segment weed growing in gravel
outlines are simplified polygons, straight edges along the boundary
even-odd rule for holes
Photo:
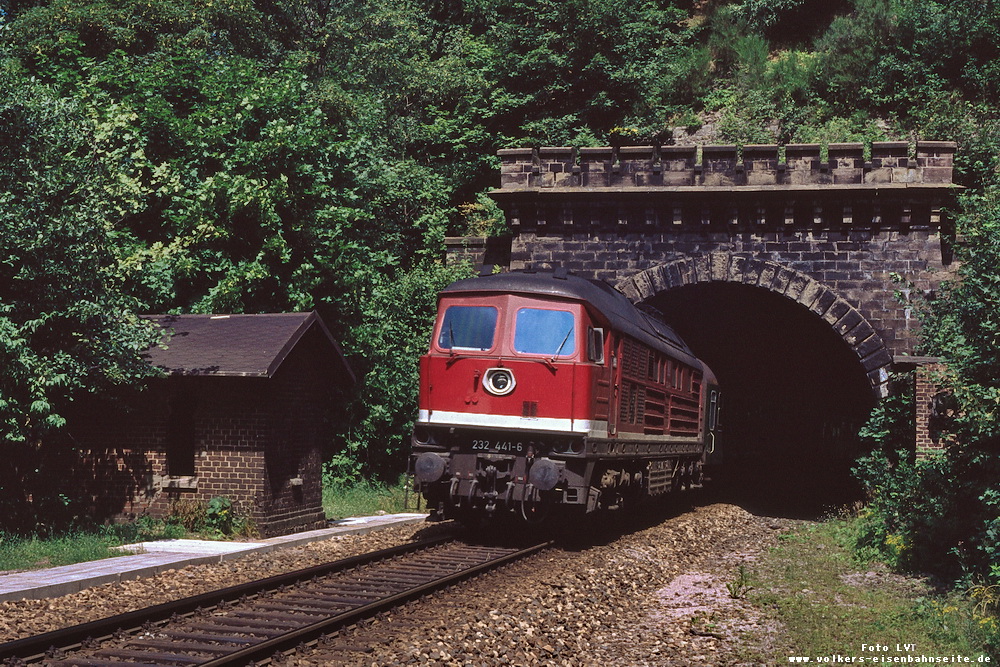
[[[742,599],[746,597],[748,593],[755,588],[751,584],[751,576],[749,571],[745,564],[740,564],[737,569],[736,575],[734,580],[726,583],[726,587],[730,597],[733,599]]]

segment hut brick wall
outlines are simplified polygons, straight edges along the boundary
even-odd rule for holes
[[[241,513],[252,518],[261,535],[267,536],[324,526],[321,480],[321,448],[325,432],[325,413],[333,397],[328,366],[315,361],[321,341],[308,333],[284,362],[274,378],[176,377],[157,380],[129,401],[130,407],[89,405],[71,418],[70,428],[79,450],[79,469],[72,472],[87,488],[90,515],[97,520],[126,519],[145,514],[163,519],[188,504],[205,503],[217,496],[227,496]],[[194,415],[195,445],[195,476],[170,475],[167,453],[171,398],[181,392],[194,394],[197,404]]]
[[[317,330],[313,330],[302,339],[271,380],[270,402],[271,406],[270,435],[266,461],[258,469],[264,473],[265,501],[259,511],[266,517],[272,532],[285,532],[295,526],[320,525],[324,520],[322,509],[322,444],[328,436],[325,416],[334,398],[330,381],[331,370],[315,362],[321,355],[323,343]]]
[[[941,392],[941,388],[937,383],[938,376],[943,373],[945,367],[940,363],[917,366],[915,373],[914,401],[915,440],[916,458],[929,458],[942,453],[948,441],[948,437],[940,432],[940,425],[935,423],[936,417],[934,407],[935,400]]]

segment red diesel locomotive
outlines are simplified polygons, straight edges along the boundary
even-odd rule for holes
[[[695,357],[674,331],[647,310],[640,310],[610,285],[557,271],[552,273],[512,272],[456,281],[439,294],[438,313],[429,352],[420,359],[419,415],[412,434],[412,466],[419,489],[431,509],[443,517],[470,520],[510,511],[527,520],[538,519],[557,509],[581,513],[617,507],[645,497],[700,484],[706,457],[715,451],[720,392],[712,371]]]

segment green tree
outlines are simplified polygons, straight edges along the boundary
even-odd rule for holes
[[[128,113],[109,111],[105,124],[93,124],[86,105],[59,97],[49,86],[25,79],[5,68],[0,69],[0,286],[0,423],[0,435],[8,464],[0,467],[0,510],[7,516],[32,522],[31,506],[41,512],[58,496],[61,471],[46,468],[53,447],[59,446],[58,432],[74,399],[86,393],[112,394],[153,372],[139,356],[155,339],[151,328],[136,317],[137,303],[122,291],[122,276],[113,251],[114,220],[136,204],[130,185]],[[26,497],[35,497],[35,505],[24,505]]]
[[[932,304],[924,320],[924,338],[931,353],[941,356],[948,368],[943,380],[955,401],[956,414],[949,427],[953,439],[946,452],[949,506],[947,519],[958,529],[949,542],[953,547],[953,554],[972,575],[992,578],[992,583],[1000,583],[1000,422],[1000,303],[1000,186],[994,185],[966,198],[966,213],[961,222],[965,243],[961,253],[960,280],[947,286]],[[940,537],[931,533],[925,539],[934,540]]]
[[[395,5],[294,3],[281,7],[241,2],[89,3],[80,6],[58,0],[23,11],[3,30],[9,144],[25,151],[0,155],[11,180],[28,161],[41,186],[28,179],[4,195],[13,203],[38,209],[33,221],[65,232],[37,235],[39,267],[25,276],[89,275],[73,263],[99,254],[105,292],[92,309],[105,317],[87,321],[96,336],[119,336],[110,313],[135,322],[134,313],[146,311],[244,312],[319,309],[342,341],[365,341],[374,316],[386,327],[412,326],[414,318],[397,307],[378,312],[391,285],[438,257],[447,226],[461,219],[456,192],[482,175],[483,149],[455,151],[460,143],[485,141],[474,112],[448,109],[473,89],[451,47],[435,55],[424,40],[406,41],[427,23],[414,8]],[[390,392],[380,365],[363,364],[368,372],[352,414],[356,422],[400,424],[411,418],[415,387]],[[393,335],[374,346],[352,345],[360,359],[389,354],[397,368],[406,354],[414,370],[417,359],[407,338]],[[6,339],[41,363],[49,350],[41,337],[26,339],[12,328]],[[29,260],[28,228],[19,236],[11,232],[7,266],[20,266]],[[399,451],[399,433],[370,447],[373,467]],[[42,410],[43,403],[31,395],[11,398],[11,414]],[[453,85],[430,85],[444,64],[455,72]],[[47,110],[62,110],[65,118],[43,127],[38,117]],[[340,41],[328,43],[317,36],[329,27]],[[5,210],[11,225],[21,220],[13,204]],[[59,427],[62,414],[41,415]],[[81,350],[74,348],[66,358],[76,364]],[[92,252],[82,253],[73,234]],[[133,354],[150,341],[137,341]]]
[[[334,456],[334,476],[339,479],[352,479],[364,472],[374,473],[391,481],[405,468],[405,456],[409,448],[409,433],[416,415],[419,369],[416,362],[428,349],[436,307],[437,293],[451,281],[471,276],[471,269],[467,265],[445,266],[428,261],[394,277],[375,280],[364,303],[362,323],[353,330],[344,348],[362,365],[363,379]]]
[[[467,6],[472,30],[483,49],[486,78],[497,86],[490,99],[498,130],[520,142],[543,142],[555,146],[574,142],[576,138],[589,134],[604,136],[616,126],[638,124],[645,127],[664,120],[663,98],[678,99],[666,91],[667,77],[674,81],[679,70],[671,61],[674,55],[686,51],[692,30],[684,25],[688,13],[667,2],[630,3],[617,0],[590,2],[583,0],[530,2],[497,2],[481,0]],[[680,67],[681,74],[690,73],[690,68]]]
[[[927,352],[942,358],[946,368],[936,379],[941,389],[936,405],[942,420],[938,425],[946,447],[941,455],[917,462],[904,446],[912,440],[912,423],[905,418],[912,412],[912,399],[894,398],[873,415],[866,432],[879,447],[860,462],[857,472],[872,497],[866,545],[881,551],[901,567],[949,576],[966,584],[981,582],[1000,584],[1000,413],[997,408],[1000,403],[1000,275],[1000,189],[994,186],[966,197],[959,223],[966,240],[960,252],[962,261],[958,281],[944,286],[938,297],[922,305],[922,335]]]

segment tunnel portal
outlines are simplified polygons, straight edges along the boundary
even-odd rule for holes
[[[869,380],[856,354],[822,318],[790,299],[758,287],[722,282],[687,285],[661,292],[648,302],[659,309],[699,356],[714,370],[723,389],[722,465],[715,472],[715,491],[726,499],[736,500],[765,510],[805,516],[856,499],[860,492],[849,472],[862,447],[857,434],[876,401]]]
[[[492,270],[550,270],[557,267],[613,284],[632,300],[658,306],[718,375],[727,397],[723,424],[727,430],[726,488],[786,511],[847,500],[858,491],[848,472],[859,447],[856,434],[873,404],[891,393],[890,372],[935,362],[919,356],[918,318],[893,296],[901,278],[914,293],[930,293],[955,276],[954,223],[948,215],[958,190],[953,182],[954,142],[893,142],[766,145],[672,145],[584,147],[525,147],[500,150],[500,187],[489,194],[503,211],[510,233],[504,238],[456,237],[447,240],[448,261],[468,261]],[[925,418],[918,415],[913,439],[917,453],[940,450]]]

